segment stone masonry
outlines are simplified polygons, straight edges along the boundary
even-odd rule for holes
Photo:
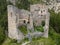
[[[48,37],[49,24],[49,19],[50,15],[48,11],[48,7],[46,5],[42,4],[34,4],[36,5],[31,5],[30,8],[30,12],[32,12],[33,16],[33,20],[36,26],[41,26],[43,20],[44,22],[45,20],[44,32],[44,37]]]
[[[17,20],[18,22],[17,17],[17,16],[15,12],[17,9],[17,8],[11,5],[9,5],[7,6],[8,10],[8,36],[13,39],[20,40],[24,39],[24,35],[20,32],[19,31],[17,27],[18,27],[17,24]]]
[[[30,6],[30,11],[29,11],[22,9],[18,9],[17,7],[10,5],[7,6],[8,10],[8,36],[13,39],[21,40],[25,38],[23,37],[25,37],[21,31],[19,31],[18,27],[22,25],[27,25],[27,29],[28,33],[30,33],[29,30],[33,31],[32,32],[32,36],[33,35],[35,34],[34,31],[34,25],[32,24],[35,24],[35,26],[41,26],[43,20],[45,23],[44,28],[44,32],[41,33],[40,31],[39,36],[40,34],[40,33],[44,35],[42,36],[47,38],[48,37],[49,23],[49,19],[50,15],[48,11],[48,7],[46,5],[42,4],[35,4]],[[35,33],[37,34],[39,33]]]

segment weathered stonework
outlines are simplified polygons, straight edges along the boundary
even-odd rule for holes
[[[9,5],[7,6],[8,10],[8,35],[10,38],[20,40],[24,39],[24,35],[20,32],[19,33],[17,26],[18,28],[17,23],[18,19],[17,21],[17,16],[15,12],[16,10],[17,12],[17,8],[11,5]]]
[[[27,25],[27,29],[32,31],[33,29],[34,31],[33,24],[33,20],[30,12],[26,10],[22,9],[19,9],[14,6],[10,5],[7,6],[8,10],[8,36],[13,39],[21,40],[24,39],[24,36],[21,31],[19,31],[18,27],[23,25]],[[28,22],[29,22],[29,23],[28,24]]]
[[[28,34],[27,35],[28,35],[28,38],[32,39],[30,37],[31,37],[31,34],[34,36],[34,35],[37,36],[38,35],[38,36],[40,35],[40,36],[42,35],[42,36],[47,38],[48,37],[48,30],[49,30],[49,18],[50,18],[50,15],[48,11],[48,7],[45,5],[44,4],[35,4],[35,5],[32,5],[30,6],[30,11],[28,11],[23,9],[19,9],[16,7],[15,6],[9,5],[7,7],[8,8],[8,36],[13,39],[17,39],[18,41],[24,39],[25,36],[23,34],[21,31],[19,31],[18,27],[22,25],[26,25],[27,27]],[[45,21],[45,25],[44,25],[44,32],[40,32],[39,33],[37,32],[36,33],[34,32],[34,25],[33,24],[35,24],[35,26],[41,26],[42,23],[42,21]],[[31,30],[31,32],[29,30]],[[31,32],[33,32],[31,33]],[[30,36],[29,36],[30,35]]]
[[[34,4],[36,5],[31,5],[30,8],[30,12],[32,12],[33,18],[33,20],[36,26],[41,26],[43,20],[44,22],[45,20],[44,32],[44,37],[48,37],[49,24],[49,19],[50,15],[48,11],[48,7],[46,5],[42,4]]]

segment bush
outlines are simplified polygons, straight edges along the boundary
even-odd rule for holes
[[[8,38],[6,38],[2,45],[16,45],[20,45],[20,43],[18,44],[16,41],[16,40]]]
[[[22,26],[18,27],[23,34],[25,35],[29,32],[27,32],[27,27],[25,26]]]
[[[56,14],[53,10],[49,10],[50,14],[50,26],[52,26],[56,32],[60,33],[60,13]]]
[[[43,26],[34,26],[36,32],[37,31],[44,32]]]
[[[29,10],[29,9],[30,5],[29,7],[30,3],[28,0],[19,0],[16,2],[16,6],[21,9],[24,9]]]
[[[3,43],[3,42],[5,38],[5,36],[3,28],[0,26],[0,44]]]
[[[26,45],[55,45],[55,42],[49,38],[48,39],[44,38],[39,39],[41,40],[36,40],[29,43]]]
[[[60,34],[56,33],[54,29],[51,27],[50,28],[49,33],[49,37],[53,40],[54,40],[57,45],[60,45]]]

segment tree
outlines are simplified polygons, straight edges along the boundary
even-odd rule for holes
[[[7,30],[7,5],[6,0],[0,0],[0,44],[1,45],[2,41],[3,42],[5,38],[5,30]]]
[[[50,12],[50,26],[52,26],[55,30],[56,32],[60,33],[60,11],[58,14],[56,13],[52,10],[48,11]]]
[[[27,9],[28,11],[30,4],[28,0],[19,0],[16,2],[16,6],[19,8],[23,9]]]
[[[4,40],[5,38],[5,34],[3,29],[0,25],[0,45]]]

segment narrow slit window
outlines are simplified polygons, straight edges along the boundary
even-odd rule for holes
[[[12,11],[11,13],[11,18],[12,16]]]
[[[41,12],[42,14],[42,11]]]

